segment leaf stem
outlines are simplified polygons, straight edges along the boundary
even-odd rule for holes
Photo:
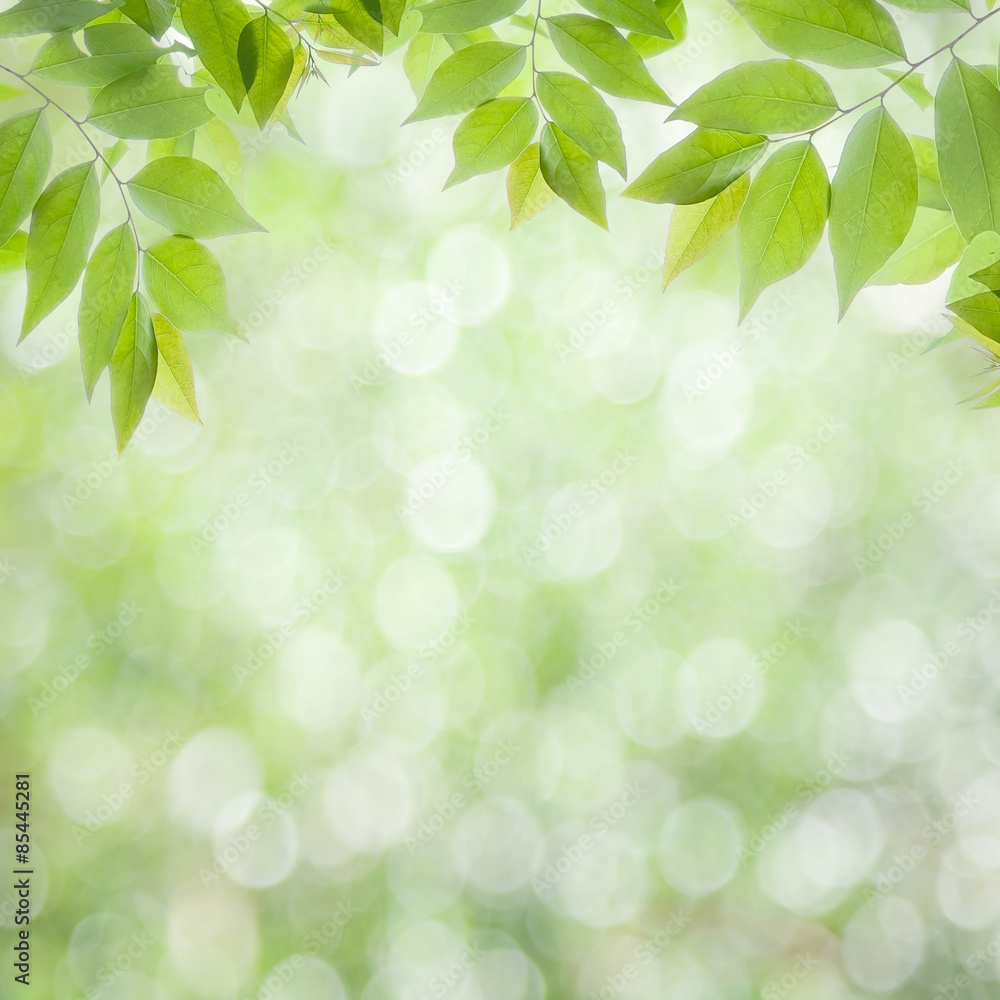
[[[531,39],[529,45],[531,57],[532,89],[532,97],[538,107],[541,116],[544,122],[548,123],[549,119],[541,102],[537,94],[537,77],[535,44],[539,24],[542,19],[541,13],[542,5],[542,0],[538,0],[532,32]]]
[[[106,166],[110,175],[116,182],[127,216],[127,221],[133,233],[140,252],[142,248],[131,211],[124,183],[115,171],[113,166],[104,154],[93,141],[83,127],[84,123],[77,119],[30,80],[27,74],[22,74],[6,66],[0,66],[1,69],[18,79],[37,94],[45,102],[45,106],[50,106],[60,113],[74,125],[93,150],[95,155],[94,163],[99,158]]]

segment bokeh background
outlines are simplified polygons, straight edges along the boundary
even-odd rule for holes
[[[55,998],[458,1000],[955,997],[995,997],[1000,972],[1000,727],[997,723],[1000,570],[998,414],[958,407],[985,361],[964,343],[924,351],[948,329],[941,310],[948,275],[928,286],[868,289],[838,326],[828,251],[764,296],[744,325],[736,327],[738,271],[732,243],[660,293],[660,268],[670,209],[611,199],[609,236],[558,204],[510,234],[501,177],[479,178],[441,194],[451,163],[449,121],[399,128],[413,101],[396,52],[382,67],[312,86],[292,110],[306,144],[242,132],[246,205],[270,233],[216,242],[247,343],[191,337],[203,427],[152,406],[123,458],[115,458],[106,377],[88,407],[82,388],[71,303],[15,348],[25,285],[17,274],[0,277],[0,741],[7,774],[30,769],[33,783],[33,995]],[[652,64],[677,99],[732,62],[765,53],[726,7],[695,3],[688,39]],[[633,173],[679,134],[657,108],[621,107]],[[911,52],[955,35],[955,18],[909,18]],[[832,77],[843,102],[883,85],[876,71]],[[926,119],[900,101],[891,105],[911,129],[929,134]],[[7,958],[0,996],[30,993],[12,982]],[[12,897],[5,886],[0,917],[11,928]]]

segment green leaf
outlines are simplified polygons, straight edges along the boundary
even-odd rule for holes
[[[906,72],[892,69],[882,68],[878,71],[889,79],[898,83],[899,89],[903,92],[923,111],[933,106],[934,98],[927,88],[923,74],[910,71]]]
[[[674,38],[653,0],[579,0],[580,6],[602,20],[623,29],[669,40]]]
[[[508,172],[506,186],[511,218],[511,230],[516,229],[538,214],[556,200],[557,196],[549,187],[541,173],[539,143],[532,143],[524,149],[512,163]]]
[[[1000,343],[1000,298],[994,292],[983,292],[949,303],[949,308],[961,319],[982,336],[993,342]]]
[[[192,332],[219,332],[241,337],[239,329],[228,308],[224,274],[218,261],[207,248],[189,237],[171,236],[146,251],[143,257],[143,276],[148,290],[162,313],[178,328]]]
[[[1000,230],[1000,91],[982,72],[955,58],[946,70],[939,87],[935,104],[935,131],[942,190],[952,209],[958,227],[966,241],[971,241],[979,232]]]
[[[971,11],[969,0],[886,0],[893,5],[903,9],[923,13],[942,12]]]
[[[155,38],[159,39],[171,25],[175,11],[175,0],[124,0],[120,11]]]
[[[221,119],[213,118],[198,130],[195,137],[196,145],[195,150],[201,158],[209,161],[234,190],[241,190],[242,184],[244,159],[242,146],[230,127]]]
[[[525,0],[434,0],[434,2],[420,5],[416,8],[422,15],[421,31],[429,33],[452,33],[459,34],[485,26],[510,17],[523,6]]]
[[[870,282],[875,285],[913,284],[922,285],[933,281],[960,258],[965,244],[950,213],[918,206],[913,225],[902,245]]]
[[[140,293],[135,293],[131,297],[117,344],[110,362],[112,413],[119,456],[123,452],[141,420],[155,383],[158,363],[156,342],[148,304]]]
[[[185,31],[194,45],[204,66],[229,98],[234,108],[239,111],[246,93],[238,57],[238,45],[243,29],[251,21],[246,6],[238,0],[180,0],[180,12]]]
[[[686,37],[688,22],[682,0],[655,0],[655,5],[673,37],[669,40],[662,37],[632,31],[626,39],[644,59],[652,58],[679,45]]]
[[[510,164],[531,140],[537,126],[538,114],[531,98],[500,98],[489,101],[473,110],[457,127],[453,143],[456,165],[445,184],[447,188],[476,175],[499,169]]]
[[[33,207],[44,187],[52,156],[52,144],[46,120],[41,110],[34,110],[14,116],[0,125],[0,243],[7,243]]]
[[[889,14],[873,0],[733,0],[734,5],[765,43],[784,54],[843,68],[873,67],[906,58],[898,29]]]
[[[0,37],[16,37],[36,34],[44,32],[55,33],[78,27],[106,14],[121,6],[122,0],[113,0],[107,3],[99,3],[92,0],[22,0],[0,14]]]
[[[109,134],[122,138],[150,139],[180,136],[205,123],[213,116],[205,103],[205,88],[196,89],[183,86],[178,79],[176,66],[156,65],[134,71],[102,88],[94,98],[88,120]]]
[[[675,206],[671,214],[663,273],[663,285],[664,289],[682,272],[703,258],[716,247],[727,233],[736,225],[750,188],[750,177],[745,173],[718,195],[699,204]]]
[[[799,270],[811,257],[819,244],[829,214],[830,186],[826,169],[818,152],[812,142],[800,141],[784,146],[767,161],[754,180],[739,220],[738,243],[741,272],[741,321],[765,288]]]
[[[20,340],[71,293],[84,269],[97,227],[100,210],[100,193],[95,164],[88,162],[73,167],[57,175],[42,193],[33,209],[26,249],[27,296]]]
[[[130,71],[151,65],[164,54],[164,50],[154,46],[148,34],[138,25],[123,22],[92,25],[86,28],[84,36],[90,55],[85,54],[74,43],[72,32],[58,33],[48,40],[37,53],[32,72],[46,79],[61,83],[100,87],[119,78]]]
[[[808,131],[828,121],[838,110],[837,101],[825,80],[808,66],[793,60],[778,59],[743,64],[724,73],[698,90],[671,114],[670,120],[682,119],[703,127],[769,134]]]
[[[154,399],[183,417],[197,424],[201,424],[196,398],[192,365],[181,333],[162,314],[153,314],[152,322],[158,356],[155,381],[152,392]]]
[[[948,305],[958,300],[981,293],[984,286],[992,290],[994,283],[990,278],[1000,260],[1000,235],[994,232],[979,235],[966,247],[953,273],[945,300]],[[1000,281],[995,286],[1000,289]]]
[[[238,45],[240,69],[249,104],[259,127],[264,128],[271,120],[282,98],[295,62],[295,55],[290,41],[283,28],[267,15],[263,14],[246,25],[240,36]]]
[[[547,19],[551,39],[557,51],[568,64],[579,72],[596,87],[614,96],[668,105],[673,103],[650,74],[638,53],[609,23],[583,15],[567,14]]]
[[[951,209],[941,187],[937,151],[934,141],[923,136],[907,135],[914,152],[918,175],[918,205],[951,213]]]
[[[842,317],[860,289],[876,274],[903,242],[912,225],[917,203],[918,180],[914,154],[906,136],[884,108],[880,107],[869,112],[855,125],[846,142],[832,186],[830,218],[830,243],[833,254]]]
[[[263,230],[261,226],[245,212],[224,180],[209,165],[190,157],[166,155],[147,164],[126,184],[135,203],[142,212],[174,233],[200,239]]]
[[[763,153],[768,141],[763,135],[715,130],[697,129],[653,161],[623,193],[625,197],[657,203],[696,204],[715,197],[749,169]]]
[[[591,85],[570,74],[558,72],[538,73],[536,80],[537,93],[542,105],[557,125],[580,146],[599,160],[609,164],[624,177],[626,176],[626,153],[619,124],[613,112]]]
[[[460,49],[444,61],[433,74],[415,110],[403,124],[466,111],[494,97],[517,77],[525,63],[526,47],[499,42],[483,42]]]
[[[382,12],[378,0],[327,0],[334,17],[337,21],[351,36],[373,52],[382,54],[384,42],[384,29]],[[322,9],[328,9],[325,2]]]
[[[453,51],[446,40],[442,35],[418,33],[408,44],[403,60],[403,66],[415,97],[419,100],[423,95],[433,74],[437,69]]]
[[[79,334],[82,366],[87,397],[90,401],[95,386],[101,374],[110,361],[119,337],[135,286],[138,257],[138,250],[132,227],[125,223],[107,233],[98,244],[85,270],[79,311]]]
[[[6,273],[22,270],[24,266],[27,237],[27,233],[19,230],[12,235],[0,248],[0,273]]]
[[[596,158],[582,148],[557,126],[547,122],[542,131],[540,145],[540,161],[542,176],[552,191],[583,216],[607,231],[606,203],[604,190],[600,180]]]

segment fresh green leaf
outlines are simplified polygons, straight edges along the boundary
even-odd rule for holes
[[[156,65],[134,71],[102,88],[94,98],[88,120],[109,134],[122,138],[149,139],[180,136],[205,123],[213,116],[205,103],[205,88],[197,89],[183,86],[178,79],[176,66]]]
[[[239,60],[243,83],[246,89],[247,99],[259,127],[263,128],[270,123],[280,103],[294,66],[295,56],[290,40],[282,27],[271,17],[265,13],[245,26],[240,36],[238,47]]]
[[[113,421],[119,455],[123,452],[141,420],[155,383],[158,363],[156,341],[148,305],[141,293],[134,293],[130,299],[125,319],[110,364]]]
[[[536,84],[539,100],[555,124],[579,145],[597,159],[607,163],[622,175],[626,177],[626,153],[619,124],[613,112],[591,85],[570,74],[558,72],[544,72],[537,75]]]
[[[914,154],[906,136],[884,108],[879,107],[867,113],[855,126],[846,142],[832,186],[830,218],[830,243],[833,254],[842,317],[858,292],[876,274],[903,242],[911,227],[917,205],[918,180]]]
[[[596,158],[582,148],[557,126],[547,122],[542,131],[540,145],[540,163],[543,178],[552,191],[583,216],[607,230],[606,203],[604,190],[600,180]]]
[[[825,165],[812,142],[800,141],[784,146],[767,161],[754,180],[739,220],[738,243],[742,279],[741,288],[741,321],[765,288],[799,270],[812,256],[819,244],[829,214],[830,186]]]
[[[622,194],[626,197],[657,203],[696,204],[715,197],[749,169],[763,153],[768,141],[763,135],[716,130],[698,129],[654,160]]]
[[[421,31],[429,33],[454,33],[459,34],[503,20],[515,14],[523,5],[526,0],[433,0],[432,3],[422,4],[416,8],[422,16]]]
[[[52,157],[52,145],[47,123],[41,110],[34,110],[11,117],[0,126],[0,243],[7,243],[31,210],[44,187]]]
[[[453,142],[456,164],[444,187],[450,187],[473,176],[499,169],[510,164],[531,140],[537,127],[538,117],[534,102],[529,98],[500,98],[489,101],[473,110],[457,127]]]
[[[146,286],[161,312],[178,328],[192,332],[220,332],[236,336],[242,336],[228,306],[223,271],[218,261],[207,248],[189,237],[171,236],[152,247],[143,256],[143,275]]]
[[[148,34],[137,25],[122,22],[91,25],[85,31],[85,40],[90,56],[81,51],[74,42],[72,31],[54,35],[39,49],[31,71],[44,79],[60,83],[99,87],[111,82],[131,71],[153,64],[164,54],[164,50],[154,46]]]
[[[378,54],[383,54],[384,32],[383,18],[379,0],[326,0],[323,5],[323,10],[327,9],[327,3],[337,22],[355,39],[367,48]]]
[[[923,136],[907,135],[914,152],[918,175],[918,205],[951,213],[951,209],[941,187],[937,151],[934,141]]]
[[[453,51],[446,40],[442,35],[418,33],[408,44],[403,60],[403,66],[415,97],[419,100],[423,95],[432,76],[437,69]]]
[[[905,59],[903,44],[898,29],[889,14],[874,0],[733,0],[734,5],[765,43],[784,54],[843,68],[873,67]]]
[[[126,184],[135,203],[142,212],[174,233],[200,239],[262,230],[261,226],[246,213],[225,181],[208,165],[191,157],[165,156],[147,164]]]
[[[838,110],[837,102],[829,86],[821,76],[805,64],[792,60],[778,59],[743,64],[724,73],[698,90],[671,114],[670,119],[682,119],[703,127],[765,134],[790,133],[810,130],[828,121]]]
[[[15,271],[20,271],[24,269],[27,233],[19,230],[12,235],[0,248],[0,273],[9,273]]]
[[[979,234],[965,249],[952,275],[945,301],[949,305],[957,300],[981,293],[984,286],[992,290],[995,284],[990,275],[1000,272],[997,266],[1000,262],[1000,235],[994,232]],[[1000,280],[995,286],[1000,289]]]
[[[901,71],[882,67],[879,71],[887,78],[896,82],[899,88],[903,92],[923,111],[933,106],[934,98],[927,88],[923,74],[910,71]]]
[[[1000,91],[982,72],[955,58],[946,70],[939,87],[935,104],[935,130],[942,190],[950,205],[959,229],[966,241],[970,241],[980,232],[1000,230]]]
[[[112,0],[106,3],[99,3],[92,0],[22,0],[0,14],[0,37],[15,37],[43,33],[56,33],[84,25],[121,6],[123,0]]]
[[[614,96],[668,105],[673,103],[650,74],[638,53],[612,26],[601,20],[578,14],[566,14],[547,19],[552,42],[563,59],[596,87]]]
[[[674,37],[653,0],[579,0],[581,6],[595,16],[619,28],[673,41]]]
[[[942,12],[971,11],[969,0],[886,0],[893,5],[903,9],[923,13]]]
[[[235,110],[239,111],[246,93],[238,57],[238,45],[243,29],[251,21],[246,6],[238,0],[180,0],[180,12],[185,31],[194,45],[204,66],[229,98]]]
[[[556,200],[557,196],[549,187],[541,173],[539,143],[532,143],[524,149],[512,163],[508,172],[506,186],[511,219],[511,230],[516,229],[538,214]]]
[[[33,209],[26,249],[27,295],[20,339],[24,338],[46,316],[71,293],[83,272],[96,231],[100,210],[100,189],[94,162],[88,162],[73,167],[57,175],[42,193]]]
[[[875,285],[914,284],[925,284],[933,281],[960,258],[965,244],[950,213],[923,207],[917,207],[913,225],[902,245],[870,282]]]
[[[85,270],[79,311],[79,334],[84,381],[88,400],[92,397],[93,390],[101,374],[110,361],[119,337],[136,283],[138,251],[132,227],[125,223],[107,233],[98,244]]]
[[[194,423],[201,424],[196,398],[192,365],[181,333],[162,315],[157,313],[152,316],[152,322],[158,356],[155,380],[152,395],[155,400]]]
[[[668,40],[662,37],[633,31],[627,36],[627,40],[644,59],[650,59],[677,46],[686,38],[688,23],[686,12],[681,0],[655,0],[655,4],[673,38]]]
[[[171,25],[175,11],[175,0],[124,0],[120,11],[155,38],[159,39]]]
[[[682,272],[700,260],[713,250],[736,224],[750,189],[750,178],[745,173],[714,198],[695,205],[678,205],[672,210],[668,235],[663,275],[663,286],[664,290]]]
[[[414,112],[406,119],[405,123],[467,111],[492,98],[517,77],[525,63],[526,47],[498,42],[483,42],[460,49],[444,61],[433,74]]]

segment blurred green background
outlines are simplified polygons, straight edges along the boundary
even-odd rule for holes
[[[397,54],[379,68],[311,87],[292,110],[306,144],[245,132],[246,206],[270,233],[219,242],[234,311],[251,343],[190,337],[203,427],[151,405],[133,444],[116,460],[106,378],[86,405],[70,302],[15,348],[24,278],[0,277],[0,737],[7,774],[33,773],[33,981],[29,992],[2,976],[2,997],[538,1000],[542,997],[661,1000],[994,997],[1000,972],[1000,728],[996,719],[1000,591],[998,414],[959,408],[984,360],[964,344],[922,353],[946,328],[940,309],[948,277],[926,287],[868,289],[838,327],[828,251],[764,296],[742,327],[736,327],[738,273],[732,244],[660,293],[660,268],[670,210],[611,199],[609,236],[558,204],[512,234],[499,176],[440,191],[451,166],[448,131],[434,121],[399,129],[413,102]],[[726,8],[694,3],[688,40],[652,64],[675,99],[761,47]],[[654,107],[621,106],[633,173],[681,133]],[[944,16],[907,24],[908,37],[951,38],[955,21]],[[876,71],[840,80],[842,102],[880,87]],[[928,133],[917,111],[899,104],[907,128]],[[5,887],[0,917],[11,928],[12,898]]]

